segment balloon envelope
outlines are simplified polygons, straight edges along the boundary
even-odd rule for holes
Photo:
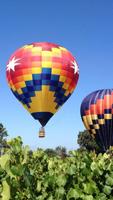
[[[14,52],[10,58],[7,65],[6,73],[9,86],[15,96],[23,105],[30,113],[35,119],[40,121],[43,127],[54,114],[67,100],[75,89],[78,79],[79,75],[78,70],[78,66],[73,56],[68,50],[61,46],[51,43],[43,42],[41,43],[34,43],[26,45]]]
[[[87,96],[83,101],[81,105],[81,115],[83,122],[85,126],[96,140],[96,141],[99,145],[103,151],[105,151],[111,146],[113,146],[113,89],[102,89],[104,90],[99,90],[92,93]]]

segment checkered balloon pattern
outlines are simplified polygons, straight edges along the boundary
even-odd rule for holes
[[[96,140],[99,145],[103,151],[105,151],[111,146],[113,146],[113,89],[106,89],[102,90],[99,90],[92,93],[87,96],[83,101],[81,105],[81,116],[84,124],[91,134]]]
[[[6,74],[9,86],[15,96],[31,114],[38,121],[44,126],[54,114],[67,100],[71,95],[75,88],[77,84],[78,78],[79,77],[78,66],[75,59],[69,51],[63,47],[52,43],[43,42],[41,43],[34,43],[26,45],[19,49],[15,52],[13,54],[10,58],[7,64]]]

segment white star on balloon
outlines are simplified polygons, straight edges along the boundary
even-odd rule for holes
[[[72,64],[71,68],[75,69],[74,70],[74,74],[79,73],[78,65],[77,64],[75,60],[72,62]]]
[[[7,66],[7,70],[11,70],[11,68],[14,72],[15,70],[15,66],[19,65],[21,63],[17,62],[21,59],[20,58],[16,59],[14,56]]]

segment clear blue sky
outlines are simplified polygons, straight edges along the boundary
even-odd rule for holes
[[[59,0],[56,1],[52,0],[1,0],[0,3],[0,120],[8,130],[9,136],[11,138],[19,135],[23,138],[24,144],[28,144],[33,148],[38,147],[49,148],[47,147],[53,148],[59,145],[65,146],[69,149],[73,149],[77,148],[77,134],[84,129],[80,115],[80,105],[84,97],[91,92],[98,89],[109,88],[113,88],[113,1],[111,0]],[[37,135],[40,125],[37,121],[34,120],[31,116],[22,106],[13,95],[7,85],[5,73],[7,61],[12,53],[18,48],[26,44],[33,42],[38,42],[41,41],[46,41],[56,43],[66,47],[76,58],[78,62],[80,71],[80,78],[76,90],[70,98],[48,123],[46,127],[46,139],[39,139]]]

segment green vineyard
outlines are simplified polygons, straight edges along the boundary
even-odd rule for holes
[[[113,162],[112,151],[109,153],[95,155],[97,154],[93,151],[89,153],[88,151],[83,150],[78,150],[69,152],[67,156],[63,158],[63,157],[56,155],[51,156],[47,154],[45,150],[39,149],[35,151],[31,151],[28,146],[23,146],[21,138],[18,137],[8,142],[9,148],[5,149],[2,156],[0,158],[0,200],[46,200],[75,200],[73,199],[82,200],[113,200]]]

